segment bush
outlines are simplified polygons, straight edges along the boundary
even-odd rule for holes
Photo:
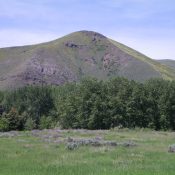
[[[74,150],[78,148],[80,146],[78,144],[73,142],[74,143],[70,142],[72,143],[67,143],[66,148],[69,150]]]
[[[22,129],[22,117],[21,117],[16,109],[12,107],[10,111],[7,113],[3,113],[2,117],[5,123],[6,123],[5,125],[9,124],[8,125],[8,130],[18,130]]]
[[[0,120],[0,130],[1,132],[4,131],[2,132],[7,131],[9,130],[9,124],[7,119],[3,117],[1,117]]]
[[[36,125],[35,122],[32,118],[28,118],[26,121],[24,128],[26,130],[30,130],[35,129]]]
[[[43,116],[42,116],[40,120],[39,127],[39,129],[48,129],[52,128],[56,125],[53,120],[52,117],[48,116],[49,117]]]

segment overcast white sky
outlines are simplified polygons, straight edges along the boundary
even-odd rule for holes
[[[0,0],[0,47],[23,45],[38,43],[53,40],[72,32],[79,30],[92,30],[98,32],[129,46],[141,52],[154,59],[175,59],[175,1],[171,0],[107,0],[28,0]]]

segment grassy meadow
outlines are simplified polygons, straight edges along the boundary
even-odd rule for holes
[[[100,130],[96,131],[84,130],[65,130],[54,129],[50,130],[44,130],[40,131],[38,130],[18,132],[14,131],[4,133],[0,133],[0,175],[76,175],[142,175],[174,175],[175,169],[175,153],[169,153],[168,150],[169,145],[175,144],[175,133],[171,132],[162,132],[139,130]],[[114,146],[107,145],[99,146],[94,146],[90,145],[84,146],[79,146],[72,150],[67,149],[66,145],[66,141],[70,139],[90,139],[97,138],[106,141],[114,141],[117,143],[135,142],[136,146],[124,146],[120,145]]]

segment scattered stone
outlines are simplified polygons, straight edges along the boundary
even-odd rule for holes
[[[105,144],[107,146],[118,146],[117,142],[113,141],[106,141]]]
[[[96,146],[101,146],[102,145],[101,141],[94,139],[73,139],[69,142],[75,143],[80,146],[89,146],[87,145]]]
[[[73,139],[70,137],[68,137],[67,140],[69,142],[73,142]]]
[[[103,146],[117,146],[118,144],[114,141],[105,141],[100,138],[86,139],[77,139],[69,138],[66,140],[70,143],[75,143],[80,146],[92,146],[96,147]]]
[[[174,144],[170,146],[169,145],[169,149],[168,152],[175,153],[175,144]]]
[[[36,137],[40,136],[40,130],[32,130],[31,132],[31,136],[32,135]]]
[[[72,138],[68,137],[65,141],[66,144],[67,142],[67,147],[70,147],[67,149],[74,150],[74,149],[79,147],[82,146],[88,146],[101,147],[105,146],[114,147],[120,146],[127,147],[132,147],[137,146],[135,145],[137,144],[132,141],[122,142],[118,143],[115,141],[106,141],[101,138],[96,137],[96,138],[89,139],[85,138],[86,139],[80,138]]]
[[[55,132],[60,133],[62,133],[64,131],[60,129],[55,129]]]
[[[53,134],[53,138],[56,139],[64,136],[60,134]]]
[[[4,138],[2,137],[6,138],[11,137],[15,137],[19,136],[19,133],[16,131],[11,131],[9,132],[0,132],[0,138]]]
[[[132,147],[136,146],[136,143],[132,142],[133,141],[130,141],[122,143],[123,146],[126,147]]]
[[[98,140],[102,140],[103,138],[99,136],[96,136],[95,139]]]
[[[110,140],[104,140],[104,134],[107,132],[104,130],[93,131],[89,130],[61,130],[57,128],[58,129],[56,129],[34,130],[25,132],[14,131],[6,132],[0,132],[0,138],[6,138],[17,137],[17,142],[25,143],[28,140],[24,140],[23,137],[19,137],[21,136],[33,136],[39,139],[41,139],[41,141],[48,143],[46,144],[52,143],[56,145],[64,144],[68,150],[74,150],[82,146],[100,147],[101,148],[106,147],[110,149],[114,146],[114,148],[118,146],[125,147],[127,148],[137,146],[135,145],[137,144],[132,141],[118,142]],[[94,135],[94,138],[82,138],[78,138],[66,137],[68,133],[78,134],[87,136],[88,135]],[[169,147],[169,152],[175,152],[175,144]],[[31,147],[31,145],[29,146],[26,144],[24,147]]]

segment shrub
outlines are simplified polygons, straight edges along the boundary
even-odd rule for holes
[[[17,110],[15,110],[17,109],[12,107],[10,111],[7,113],[3,113],[2,117],[6,124],[8,124],[8,130],[19,130],[21,129],[21,125],[22,119],[20,115],[19,115]]]
[[[3,117],[1,117],[0,120],[0,131],[8,131],[9,129],[9,124],[7,119]]]
[[[69,150],[74,150],[78,148],[79,147],[78,143],[70,142],[72,143],[67,143],[66,148]]]
[[[25,126],[24,125],[25,130],[30,130],[35,129],[36,125],[34,120],[32,118],[28,118],[26,121]]]
[[[50,117],[42,116],[40,120],[39,129],[49,129],[53,127],[55,126],[53,125],[56,125],[53,120],[52,117],[48,116]]]

